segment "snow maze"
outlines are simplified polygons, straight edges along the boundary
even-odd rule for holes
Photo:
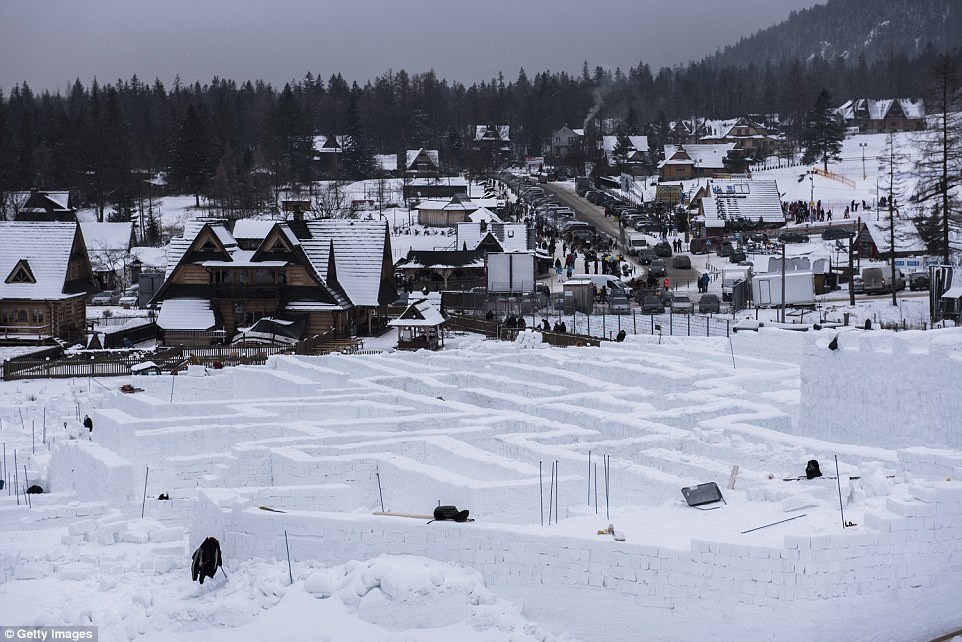
[[[475,568],[489,587],[523,596],[536,616],[549,617],[554,587],[574,585],[636,609],[685,610],[735,606],[804,613],[797,605],[831,599],[910,601],[943,589],[962,568],[962,453],[929,440],[882,446],[871,435],[898,432],[879,425],[860,427],[842,418],[832,426],[816,383],[829,372],[846,377],[846,366],[823,347],[832,336],[765,331],[739,334],[729,340],[638,337],[597,348],[550,349],[527,337],[514,344],[475,342],[459,350],[355,356],[275,357],[265,366],[188,372],[196,376],[136,377],[141,393],[94,395],[95,442],[69,441],[54,446],[49,468],[51,491],[94,503],[98,497],[132,517],[140,508],[147,467],[146,513],[168,528],[133,538],[161,542],[183,526],[193,547],[209,534],[220,538],[228,560],[295,558],[334,564],[386,554],[422,555]],[[573,633],[623,635],[638,623],[589,621],[591,599],[555,615]],[[716,481],[728,503],[709,513],[686,506],[680,488]],[[842,345],[857,354],[850,367],[898,368],[898,353],[860,343],[853,337]],[[462,525],[378,514],[428,515],[439,502],[469,509],[477,521]],[[958,366],[958,334],[948,333],[932,349],[923,341],[916,354]],[[811,458],[820,461],[826,479],[793,481]],[[131,538],[120,529],[107,535],[96,521],[90,528],[102,540]],[[597,533],[611,522],[627,536],[623,543]],[[858,526],[842,529],[839,514],[840,492],[846,520]],[[739,465],[734,491],[726,488],[733,465]],[[789,525],[742,531],[791,518]],[[836,454],[842,478],[838,488],[834,479]],[[845,394],[826,395],[841,407]]]

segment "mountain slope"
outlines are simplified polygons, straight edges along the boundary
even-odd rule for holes
[[[863,54],[868,63],[902,53],[911,58],[923,52],[930,44],[938,51],[950,50],[962,46],[962,2],[941,0],[829,0],[824,4],[791,14],[788,20],[741,40],[735,45],[727,47],[710,58],[710,62],[720,66],[742,66],[768,60],[775,61],[797,57],[805,61],[819,55],[828,61],[841,56],[853,63]]]

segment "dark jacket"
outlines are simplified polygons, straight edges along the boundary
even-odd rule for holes
[[[222,566],[222,561],[220,548],[218,540],[212,537],[208,537],[193,554],[191,570],[192,572],[192,580],[197,581],[202,585],[206,577],[212,577],[215,575],[217,568]]]

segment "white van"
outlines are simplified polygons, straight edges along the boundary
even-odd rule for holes
[[[722,269],[722,301],[731,301],[733,293],[734,287],[739,281],[744,281],[750,283],[752,279],[752,268],[749,266],[733,266]]]
[[[626,253],[630,256],[637,256],[640,249],[648,246],[647,236],[643,233],[639,232],[628,232],[625,247]]]
[[[609,295],[614,291],[621,290],[625,292],[626,296],[630,298],[633,294],[632,288],[616,277],[612,275],[592,274],[576,275],[578,279],[590,280],[595,287],[600,291],[603,286]]]

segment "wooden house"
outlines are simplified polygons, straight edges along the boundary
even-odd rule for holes
[[[133,222],[81,222],[80,225],[88,255],[97,285],[103,290],[121,289],[130,283],[137,283],[128,272],[131,257],[130,253],[135,241]]]
[[[78,223],[0,222],[0,339],[13,342],[44,343],[57,337],[73,343],[82,340],[86,326],[85,296],[95,289],[94,279],[81,230]]]
[[[850,100],[839,107],[836,111],[843,119],[847,127],[856,128],[863,133],[883,133],[925,130],[925,113],[923,101],[912,99],[884,99],[880,100],[863,98]]]
[[[709,125],[712,131],[701,137],[700,144],[717,144],[734,143],[735,149],[740,150],[748,157],[765,157],[771,153],[779,139],[777,135],[764,126],[746,117],[741,117],[735,120],[721,123],[716,127]]]
[[[15,220],[20,221],[47,222],[76,222],[76,207],[73,206],[70,191],[45,191],[33,190],[19,200],[23,201],[15,208]]]
[[[165,343],[206,344],[226,341],[266,318],[299,329],[304,338],[331,332],[339,338],[361,331],[372,333],[386,325],[386,306],[397,298],[391,259],[390,238],[386,222],[333,219],[306,221],[299,217],[287,222],[272,222],[269,226],[244,225],[238,232],[244,240],[239,243],[223,221],[199,220],[188,226],[183,237],[172,241],[166,280],[152,301],[161,305],[158,324],[165,333]]]
[[[421,148],[417,150],[407,150],[404,175],[410,178],[436,178],[440,176],[440,170],[438,150],[430,150]]]
[[[342,135],[316,135],[314,139],[313,147],[314,151],[314,165],[316,173],[321,176],[335,176],[338,174],[340,161],[346,136]]]
[[[665,145],[664,158],[658,165],[660,181],[668,181],[689,180],[695,178],[716,176],[729,173],[724,161],[728,155],[735,147],[735,143],[703,145],[698,144],[678,146]]]

